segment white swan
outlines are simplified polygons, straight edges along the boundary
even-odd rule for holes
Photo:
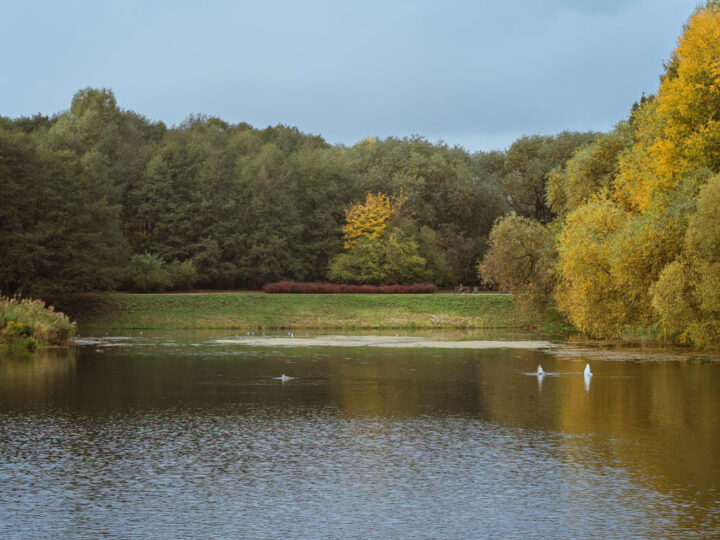
[[[593,372],[592,374],[589,364],[590,363],[587,363],[584,372],[584,377],[588,378],[593,376]]]
[[[542,365],[538,365],[537,371],[537,375],[540,376],[542,376],[546,374],[541,366]]]
[[[294,379],[294,377],[287,376],[284,374],[282,374],[281,377],[277,378],[278,379],[283,382],[289,381]]]

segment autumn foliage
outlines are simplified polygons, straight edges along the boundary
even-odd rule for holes
[[[486,282],[523,293],[537,289],[537,283],[555,283],[548,293],[575,327],[593,337],[617,337],[640,333],[658,335],[674,341],[701,346],[720,346],[720,129],[720,2],[709,2],[690,18],[667,66],[656,96],[645,97],[633,107],[629,118],[574,153],[570,159],[547,175],[546,200],[555,217],[545,230],[543,224],[518,217],[499,219],[490,236],[490,249],[479,269]],[[555,250],[546,250],[541,258],[539,235],[542,230],[552,233]]]
[[[342,283],[362,285],[406,284],[430,281],[444,282],[448,273],[448,265],[439,242],[437,233],[428,227],[422,226],[410,216],[402,215],[400,211],[406,199],[402,192],[394,198],[382,193],[367,193],[365,203],[356,203],[345,210],[346,222],[343,228],[343,238],[346,251],[337,255],[330,261],[328,275],[330,280]]]
[[[632,113],[627,149],[618,152],[615,167],[605,167],[609,175],[596,184],[599,188],[559,223],[557,272],[560,281],[556,293],[558,305],[578,328],[592,335],[614,337],[638,327],[657,328],[664,336],[700,345],[709,345],[718,336],[702,338],[699,330],[682,330],[678,324],[677,315],[693,309],[696,316],[682,315],[683,324],[696,324],[699,319],[709,323],[710,309],[701,316],[703,301],[711,295],[711,288],[702,288],[704,264],[700,263],[687,236],[695,229],[695,223],[702,219],[708,227],[699,234],[715,246],[713,238],[719,222],[697,214],[698,205],[709,193],[708,178],[720,170],[720,121],[716,118],[720,105],[720,9],[709,4],[691,17],[662,81],[656,98],[647,100]],[[565,170],[577,169],[574,163],[569,163]],[[616,140],[627,126],[620,125]],[[688,302],[679,301],[685,296],[693,300]]]
[[[381,193],[373,194],[368,192],[365,202],[354,204],[345,211],[346,222],[342,229],[345,249],[351,249],[360,238],[377,238],[383,235],[390,219],[396,211],[388,195]]]

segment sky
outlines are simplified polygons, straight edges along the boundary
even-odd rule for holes
[[[73,94],[84,87],[111,88],[120,107],[175,126],[192,113],[202,113],[234,123],[245,121],[259,128],[277,124],[294,125],[304,132],[322,135],[328,142],[350,145],[366,137],[419,135],[472,151],[504,149],[521,135],[552,134],[566,129],[606,131],[627,115],[634,101],[657,90],[659,76],[689,16],[699,3],[695,0],[480,0],[246,1],[178,0],[69,1],[0,0],[3,28],[0,34],[0,115],[10,117],[57,113],[69,108]]]

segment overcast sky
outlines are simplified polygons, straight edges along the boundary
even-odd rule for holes
[[[365,137],[421,135],[474,151],[503,148],[523,134],[549,134],[564,130],[609,130],[643,93],[655,93],[663,63],[675,47],[685,21],[699,2],[692,0],[657,0],[371,1],[146,1],[1,1],[3,26],[0,36],[0,115],[14,117],[38,113],[51,114],[68,108],[73,94],[86,86],[112,88],[120,106],[173,126],[192,113],[205,113],[232,122],[247,121],[258,128],[281,123],[324,136],[331,143],[352,144]]]

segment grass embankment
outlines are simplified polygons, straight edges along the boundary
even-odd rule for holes
[[[94,327],[131,329],[176,328],[239,329],[321,328],[330,329],[458,328],[501,329],[523,328],[535,329],[548,325],[561,325],[560,319],[551,313],[542,316],[518,313],[510,296],[497,294],[463,295],[439,294],[427,295],[358,294],[321,295],[317,294],[287,295],[270,295],[258,293],[148,294],[129,294],[113,293],[72,296],[57,300],[62,309],[78,321],[81,328]]]

